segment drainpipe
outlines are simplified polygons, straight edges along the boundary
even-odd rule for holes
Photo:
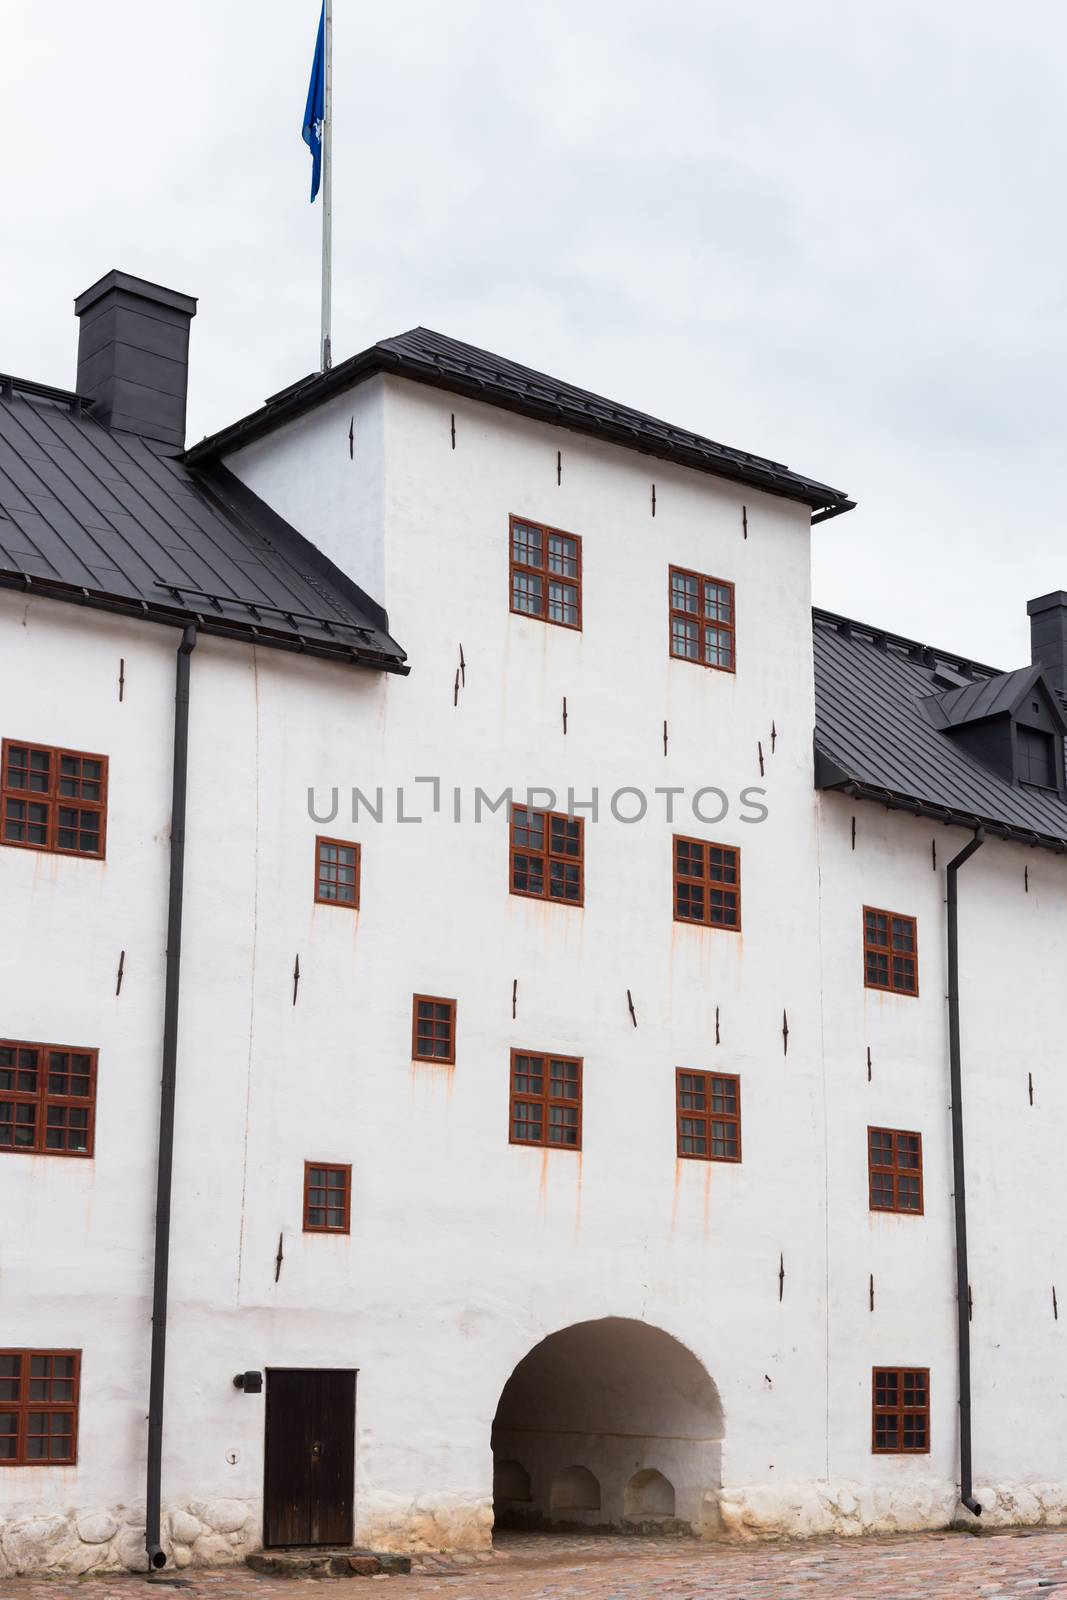
[[[960,1464],[960,1501],[974,1516],[981,1516],[982,1507],[973,1495],[972,1468],[970,1362],[970,1313],[961,1071],[957,872],[982,845],[986,836],[980,826],[971,841],[949,862],[947,869],[949,1034],[957,1295],[957,1329],[959,1384]]]
[[[170,863],[156,1209],[148,1429],[146,1515],[146,1547],[150,1571],[164,1567],[168,1558],[161,1544],[161,1482],[171,1200],[185,842],[188,747],[190,659],[197,642],[197,628],[191,624],[185,627],[177,655],[176,673]]]

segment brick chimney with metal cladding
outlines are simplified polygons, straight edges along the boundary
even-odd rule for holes
[[[1067,592],[1056,591],[1030,601],[1027,608],[1031,624],[1031,657],[1034,664],[1041,663],[1050,680],[1061,694],[1067,694]]]
[[[185,438],[190,323],[198,305],[194,298],[113,270],[75,299],[75,311],[80,321],[77,392],[93,401],[92,416],[109,428],[131,432],[181,451]]]

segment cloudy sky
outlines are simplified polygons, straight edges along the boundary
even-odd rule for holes
[[[421,322],[819,477],[852,493],[860,507],[815,533],[817,603],[1001,666],[1028,660],[1027,598],[1067,584],[1064,368],[1067,354],[1067,104],[1067,11],[1051,3],[972,0],[754,0],[743,6],[707,0],[447,0],[335,0],[335,355]],[[8,127],[0,224],[0,369],[69,387],[75,378],[74,296],[113,265],[196,295],[189,438],[223,425],[317,364],[319,209],[306,203],[310,161],[299,135],[319,0],[0,0],[0,88]]]

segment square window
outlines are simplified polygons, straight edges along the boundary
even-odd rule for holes
[[[350,1230],[351,1165],[347,1164],[305,1162],[303,1231],[308,1232],[324,1232],[348,1234]]]
[[[361,847],[358,843],[321,837],[316,837],[315,858],[315,902],[359,909]]]
[[[920,1214],[923,1210],[921,1137],[918,1133],[870,1127],[868,1131],[868,1158],[870,1209]]]
[[[509,574],[510,608],[513,612],[579,631],[582,625],[582,565],[581,542],[578,536],[522,520],[513,516],[510,520]]]
[[[103,858],[105,849],[107,758],[4,740],[0,749],[0,843],[53,852]]]
[[[512,806],[510,816],[510,893],[552,900],[558,903],[581,906],[584,900],[584,819],[571,817],[564,813],[537,812],[520,806]]]
[[[0,1153],[37,1153],[85,1157],[93,1155],[97,1055],[95,1051],[53,1047],[17,1041],[0,1041]]]
[[[80,1351],[4,1350],[0,1352],[0,1461],[13,1466],[71,1465],[76,1461],[77,1426],[80,1368]]]
[[[454,1064],[456,1059],[456,1000],[416,994],[413,998],[413,1025],[412,1054],[414,1060],[442,1064]]]
[[[875,1368],[872,1372],[872,1449],[874,1453],[929,1453],[929,1373],[927,1369],[893,1369]]]
[[[740,1079],[735,1075],[694,1072],[677,1068],[675,1076],[676,1092],[677,1153],[680,1158],[706,1159],[736,1163],[741,1161]]]
[[[737,848],[676,836],[673,841],[674,883],[674,919],[739,932],[741,925],[740,874],[740,852]]]
[[[863,913],[864,947],[864,976],[865,986],[905,995],[918,996],[917,937],[917,919],[865,907]]]
[[[724,580],[669,567],[669,652],[673,658],[696,662],[716,670],[734,673],[736,642],[734,585]]]
[[[509,1142],[581,1150],[582,1062],[580,1058],[562,1057],[512,1050],[510,1073]]]

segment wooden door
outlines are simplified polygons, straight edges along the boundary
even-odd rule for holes
[[[264,1546],[351,1545],[353,1533],[355,1370],[275,1369],[267,1372],[265,1456]]]

